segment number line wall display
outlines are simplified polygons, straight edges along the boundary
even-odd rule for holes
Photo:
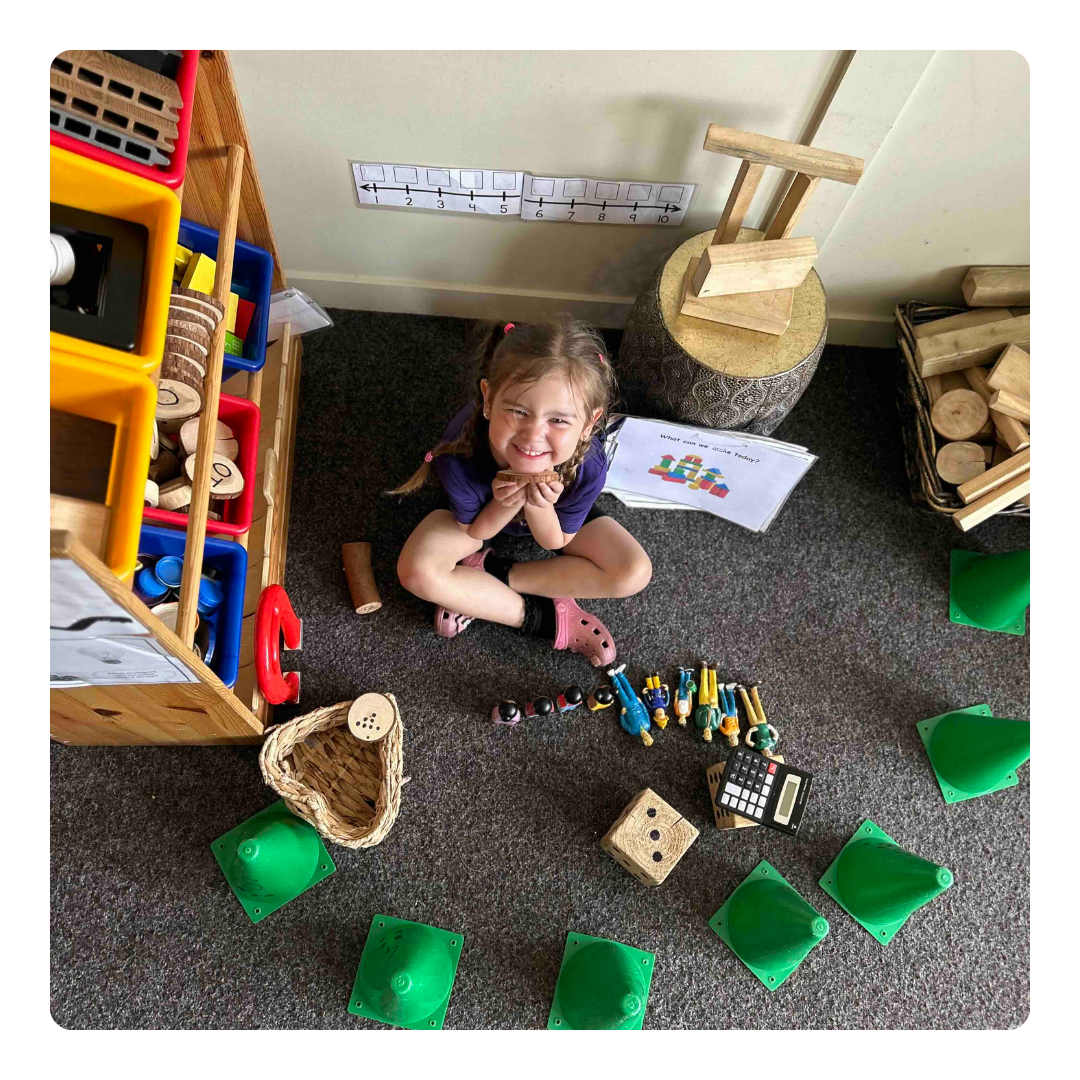
[[[445,211],[513,216],[520,216],[523,173],[503,170],[456,168],[369,162],[352,162],[353,179],[360,204],[423,208]]]
[[[695,184],[621,180],[602,180],[581,178],[545,177],[525,173],[520,214],[525,221],[569,221],[591,223],[639,225],[681,225],[694,193]]]

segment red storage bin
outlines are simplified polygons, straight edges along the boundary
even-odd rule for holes
[[[183,103],[177,123],[177,137],[174,150],[168,167],[146,165],[54,130],[50,129],[50,144],[102,163],[162,184],[171,189],[179,188],[184,181],[195,92],[199,54],[199,50],[184,50],[177,74],[176,81]]]
[[[260,409],[254,404],[246,399],[220,394],[218,419],[231,428],[238,443],[237,465],[244,480],[244,489],[238,497],[224,502],[224,520],[220,522],[208,518],[206,533],[236,537],[249,530],[252,519],[257,468],[257,455],[260,431]],[[143,515],[145,521],[187,528],[188,514],[144,506]]]

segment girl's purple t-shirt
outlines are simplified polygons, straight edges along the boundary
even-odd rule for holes
[[[455,519],[462,524],[471,524],[482,509],[493,497],[491,485],[499,468],[491,454],[487,438],[487,424],[481,419],[477,429],[477,445],[472,456],[467,458],[447,453],[436,456],[433,460],[436,473],[448,496]],[[589,511],[604,487],[608,466],[600,438],[594,435],[574,483],[564,490],[554,507],[564,533],[573,534],[579,531]],[[442,441],[450,441],[458,437],[475,407],[469,402],[454,416],[443,433]],[[513,535],[531,535],[527,521],[514,519],[501,532]]]

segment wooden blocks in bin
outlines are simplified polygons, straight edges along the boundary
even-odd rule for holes
[[[637,794],[600,841],[600,846],[644,885],[659,886],[700,834],[697,829],[649,788]]]

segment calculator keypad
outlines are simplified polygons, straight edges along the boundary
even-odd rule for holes
[[[734,761],[730,761],[726,773],[727,779],[719,799],[721,806],[731,812],[737,813],[756,821],[762,820],[768,800],[771,794],[776,766],[758,754],[751,754],[741,748],[733,750]]]

